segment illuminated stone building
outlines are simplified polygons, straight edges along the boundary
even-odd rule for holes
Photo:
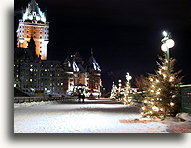
[[[28,5],[28,6],[23,14],[22,19],[20,19],[17,31],[17,47],[14,52],[14,87],[16,87],[22,91],[30,95],[34,95],[38,92],[42,92],[46,95],[55,95],[72,94],[85,93],[86,96],[90,96],[90,94],[96,96],[101,95],[101,89],[102,85],[101,78],[101,70],[99,65],[96,61],[94,57],[92,51],[90,57],[88,61],[84,62],[80,55],[78,51],[73,55],[67,57],[63,64],[59,61],[53,61],[47,60],[47,51],[49,23],[46,20],[46,15],[40,9],[37,4],[35,0],[31,0]]]
[[[32,37],[31,40],[28,45],[28,48],[16,48],[14,54],[14,87],[16,87],[26,93],[30,95],[34,95],[35,94],[39,91],[43,92],[43,94],[52,95],[56,94],[56,95],[65,93],[63,85],[64,85],[64,77],[65,73],[62,65],[60,61],[55,61],[41,60],[35,53],[36,46],[34,41]]]
[[[91,95],[96,96],[101,95],[101,89],[102,85],[101,76],[101,71],[100,67],[93,56],[92,54],[89,59],[86,63],[85,63],[80,56],[79,52],[77,50],[76,54],[66,58],[63,64],[59,61],[45,60],[41,60],[35,53],[35,43],[32,37],[29,43],[28,48],[16,48],[14,54],[14,86],[26,93],[30,95],[35,95],[39,91],[43,92],[43,94],[48,95],[61,95],[65,94],[74,95],[79,93],[83,93],[87,96]]]
[[[30,93],[34,92],[35,89],[38,89],[38,83],[40,79],[39,71],[40,67],[40,59],[35,53],[35,43],[32,37],[31,40],[29,44],[28,43],[28,48],[16,48],[14,52],[14,78],[15,82],[14,83],[14,87],[16,87],[20,89],[25,92],[30,94]]]
[[[101,95],[101,89],[102,85],[101,76],[101,70],[99,64],[98,64],[93,56],[93,52],[91,55],[88,61],[85,63],[82,59],[78,51],[75,54],[67,57],[63,64],[65,72],[66,72],[65,79],[65,87],[66,93],[84,93],[88,96],[91,94],[95,96]]]
[[[42,60],[46,60],[47,58],[47,45],[49,41],[49,22],[47,22],[46,16],[45,12],[42,12],[39,7],[35,0],[31,0],[28,5],[28,6],[23,14],[22,19],[19,20],[19,23],[17,31],[17,47],[22,48],[27,48],[28,46],[28,42],[30,41],[31,37],[33,37],[36,45],[36,52],[37,56],[41,58]]]

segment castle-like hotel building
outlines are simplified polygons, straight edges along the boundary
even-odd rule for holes
[[[36,95],[40,92],[46,95],[51,95],[74,94],[83,93],[87,96],[92,95],[96,96],[100,96],[101,94],[102,81],[101,80],[101,70],[99,65],[96,61],[93,55],[92,51],[89,59],[85,62],[81,57],[78,50],[74,55],[70,55],[65,59],[63,63],[59,61],[53,61],[47,60],[47,52],[48,36],[49,24],[46,19],[45,13],[42,12],[38,6],[35,0],[31,0],[23,15],[23,18],[19,22],[17,33],[17,37],[18,41],[17,43],[17,47],[14,52],[14,86],[24,92],[30,95]]]
[[[39,55],[42,60],[46,60],[47,58],[47,45],[49,41],[49,22],[47,22],[46,18],[46,14],[39,9],[38,5],[35,0],[31,0],[22,17],[23,18],[19,20],[19,23],[17,31],[17,46],[21,48],[26,48],[28,47],[28,43],[30,40],[32,36],[34,40],[36,45],[36,53],[38,57]]]

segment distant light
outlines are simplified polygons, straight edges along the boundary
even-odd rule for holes
[[[169,34],[165,31],[162,32],[164,33],[162,33],[164,37],[165,37]]]
[[[168,48],[166,44],[162,44],[161,49],[161,50],[165,52],[169,49]]]
[[[175,44],[175,43],[172,39],[168,39],[165,44],[167,44],[165,45],[169,48],[172,48]]]

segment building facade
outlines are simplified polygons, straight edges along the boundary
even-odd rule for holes
[[[46,20],[46,15],[40,9],[37,4],[35,0],[31,0],[28,5],[24,13],[22,19],[19,20],[19,25],[17,31],[17,37],[18,41],[17,43],[17,47],[14,52],[14,87],[16,87],[22,91],[30,95],[36,95],[40,94],[47,95],[61,95],[65,94],[72,95],[83,93],[87,96],[100,96],[101,94],[102,81],[101,80],[101,70],[99,65],[96,61],[94,57],[92,51],[90,58],[85,62],[78,51],[73,55],[68,56],[62,64],[60,61],[53,61],[47,60],[47,52],[48,36],[49,24]]]
[[[32,36],[34,40],[36,45],[36,52],[37,56],[41,58],[42,60],[46,60],[47,58],[47,45],[49,41],[49,22],[47,22],[45,12],[42,12],[38,6],[38,5],[35,0],[31,0],[28,5],[28,6],[23,14],[22,19],[19,20],[19,23],[17,31],[17,47],[22,48],[26,48],[28,47],[28,43],[30,40]]]
[[[85,63],[80,56],[79,52],[77,50],[76,54],[66,58],[64,62],[49,60],[41,60],[35,53],[36,46],[34,41],[32,37],[28,45],[28,48],[16,48],[14,54],[14,86],[26,93],[30,95],[36,95],[40,92],[45,95],[62,95],[66,94],[71,95],[77,95],[80,93],[84,93],[87,97],[91,96],[101,96],[101,89],[102,85],[101,76],[101,71],[100,67],[93,56],[92,54],[89,60]]]
[[[14,54],[14,78],[15,82],[14,83],[14,87],[16,87],[28,94],[31,95],[38,94],[36,93],[41,92],[48,95],[50,94],[54,95],[55,94],[62,94],[65,92],[63,87],[64,83],[64,77],[65,73],[62,65],[60,61],[54,61],[42,60],[37,56],[35,52],[36,46],[34,41],[32,37],[31,40],[28,44],[28,48],[16,48]]]
[[[99,65],[96,61],[92,53],[88,61],[86,62],[83,61],[78,51],[73,55],[71,55],[66,58],[63,64],[65,72],[66,72],[65,78],[67,83],[66,86],[66,93],[83,93],[87,96],[93,95],[94,96],[100,96],[101,94],[102,83],[101,78],[101,70]]]

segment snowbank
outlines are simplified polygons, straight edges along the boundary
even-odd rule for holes
[[[187,113],[178,113],[176,116],[176,118],[186,121],[190,121],[191,123],[191,115],[190,115]]]

